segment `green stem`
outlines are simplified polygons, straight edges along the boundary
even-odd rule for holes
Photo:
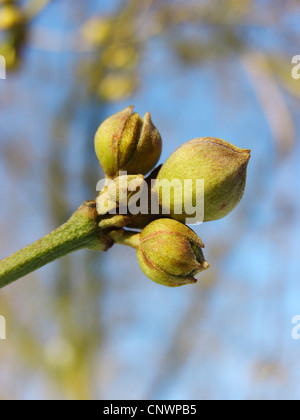
[[[84,202],[66,223],[57,229],[41,239],[10,256],[0,261],[0,289],[5,286],[58,258],[77,250],[85,248],[96,250],[105,251],[113,245],[113,240],[100,230],[98,224],[99,223],[96,210],[95,201]]]
[[[121,229],[119,230],[115,230],[108,233],[109,237],[116,243],[123,245],[129,246],[136,249],[138,248],[140,241],[140,233],[139,233],[132,231],[128,231]]]

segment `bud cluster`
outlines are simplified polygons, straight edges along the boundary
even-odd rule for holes
[[[186,224],[192,222],[205,222],[223,218],[235,208],[241,199],[245,190],[247,166],[250,158],[250,150],[241,149],[223,140],[210,137],[198,138],[185,143],[172,154],[162,166],[154,169],[161,155],[162,141],[160,134],[152,122],[149,112],[142,119],[137,113],[133,113],[133,105],[110,117],[101,124],[95,136],[95,151],[106,177],[106,182],[96,201],[100,221],[99,228],[110,229],[114,237],[126,237],[125,245],[131,244],[137,251],[137,258],[142,270],[151,280],[165,286],[174,287],[197,282],[194,275],[210,267],[203,255],[202,249],[204,245],[200,239]],[[130,213],[129,203],[140,190],[146,191],[146,195],[138,195],[139,201],[145,201],[148,212]],[[117,236],[115,229],[121,227],[142,229],[140,235],[134,234],[134,245],[128,238],[131,232],[124,228]],[[153,202],[157,202],[158,212],[153,212]],[[166,183],[172,187],[167,190],[161,187]],[[119,216],[109,217],[110,212]],[[201,220],[197,219],[198,214],[202,215]],[[153,170],[146,179],[143,177]]]

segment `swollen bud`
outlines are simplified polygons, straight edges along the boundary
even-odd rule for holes
[[[140,174],[144,175],[154,168],[160,157],[162,146],[161,136],[156,128],[152,123],[150,113],[147,113],[142,120],[137,113],[132,113],[134,107],[130,106],[105,120],[100,126],[95,137],[95,149],[97,157],[104,171],[105,175],[109,178],[113,178],[117,177],[120,171],[125,171],[129,174]]]
[[[138,261],[142,270],[150,279],[159,284],[170,287],[176,287],[194,283],[197,281],[194,276],[201,271],[208,268],[209,264],[205,260],[202,252],[203,244],[199,237],[188,227],[172,219],[159,219],[152,222],[144,229],[140,235],[140,242],[137,248],[137,255]]]
[[[160,181],[167,180],[168,182],[177,181],[182,189],[179,192],[170,194],[170,200],[169,205],[170,215],[175,219],[185,223],[187,218],[196,216],[193,214],[187,214],[184,205],[188,200],[194,205],[199,197],[199,190],[197,186],[197,180],[204,180],[204,191],[201,192],[204,196],[204,214],[201,221],[210,221],[220,219],[226,216],[234,209],[241,199],[245,190],[247,166],[250,158],[250,150],[241,149],[225,141],[219,139],[207,137],[191,140],[180,147],[173,153],[162,167],[157,177],[157,186]],[[157,187],[156,191],[159,197],[160,204],[163,206],[163,190]],[[177,210],[182,207],[182,212]]]
[[[122,175],[113,179],[106,179],[106,184],[102,190],[99,194],[96,200],[97,211],[99,215],[104,215],[108,213],[116,214],[117,210],[121,207],[121,209],[126,210],[130,199],[142,188],[145,182],[143,175]]]

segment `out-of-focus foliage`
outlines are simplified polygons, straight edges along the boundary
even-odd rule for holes
[[[182,124],[181,142],[188,141],[188,114],[197,120],[197,136],[222,132],[219,122],[228,113],[230,134],[239,129],[239,108],[252,109],[244,120],[243,136],[253,133],[252,144],[238,144],[254,150],[255,171],[250,172],[247,205],[223,224],[213,229],[210,223],[200,227],[200,234],[207,246],[206,256],[213,266],[201,276],[200,286],[172,295],[144,281],[131,250],[113,249],[110,254],[78,253],[32,275],[0,293],[0,312],[8,321],[7,342],[0,341],[1,370],[0,398],[156,398],[173,396],[188,398],[230,397],[230,389],[238,390],[233,397],[285,397],[299,386],[299,379],[288,361],[293,351],[288,340],[280,346],[290,327],[281,326],[290,307],[284,312],[283,296],[296,295],[294,247],[290,246],[292,232],[296,230],[298,202],[288,174],[283,176],[283,169],[297,151],[297,143],[300,85],[291,78],[291,57],[300,53],[299,1],[293,0],[194,0],[126,0],[122,1],[54,0],[2,1],[0,11],[0,54],[6,58],[8,76],[0,92],[1,256],[5,256],[61,224],[83,200],[94,198],[99,169],[93,150],[94,131],[104,118],[124,107],[124,101],[138,101],[148,110],[150,102],[157,104],[156,115],[169,139],[164,139],[168,151],[173,151],[177,131]],[[189,103],[193,68],[200,86],[199,103]],[[169,114],[164,101],[176,86],[172,99],[176,107]],[[207,80],[213,84],[209,97],[202,96]],[[204,125],[214,111],[216,121],[212,128]],[[147,66],[160,79],[153,81],[147,72]],[[258,133],[256,127],[263,127],[265,117],[269,127]],[[274,170],[270,162],[275,155],[279,164]],[[189,76],[173,80],[181,71]],[[245,78],[251,87],[244,88]],[[258,103],[254,111],[249,104]],[[253,318],[249,320],[245,305]],[[259,155],[267,143],[269,148]],[[245,246],[244,237],[251,246]]]
[[[78,34],[74,34],[70,48],[91,52],[91,57],[80,62],[79,77],[87,82],[90,94],[95,95],[102,101],[117,101],[127,99],[139,86],[139,65],[151,39],[160,36],[166,41],[184,65],[198,65],[209,60],[218,60],[222,69],[227,59],[231,59],[239,54],[253,80],[253,84],[267,116],[275,137],[283,149],[290,146],[282,131],[292,135],[292,123],[283,104],[284,100],[281,94],[276,95],[277,101],[272,105],[265,101],[261,92],[264,88],[256,80],[264,78],[268,81],[268,93],[274,93],[278,85],[294,96],[300,97],[300,89],[289,76],[290,56],[295,52],[290,50],[298,43],[298,27],[285,22],[286,14],[298,13],[299,5],[295,0],[269,2],[259,2],[252,0],[239,1],[233,0],[189,1],[184,4],[182,2],[150,0],[145,1],[131,0],[122,3],[120,8],[112,13],[94,15],[84,21]],[[0,12],[0,29],[5,35],[0,47],[0,53],[6,57],[8,69],[14,69],[18,66],[21,52],[26,40],[27,26],[32,20],[50,2],[45,0],[29,0],[22,9],[16,0],[3,0]],[[281,37],[276,52],[261,41],[255,34],[265,28]],[[273,116],[277,108],[285,113],[283,128],[276,127]],[[255,75],[251,70],[253,66],[259,68]],[[51,32],[49,36],[51,50]]]
[[[0,11],[0,31],[2,32],[0,40],[0,55],[4,56],[8,70],[15,70],[19,66],[21,53],[23,46],[26,41],[26,18],[22,11],[19,7],[17,1],[13,0],[1,0]]]

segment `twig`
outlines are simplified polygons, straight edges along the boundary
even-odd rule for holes
[[[65,255],[77,250],[85,248],[96,250],[105,251],[111,247],[114,243],[113,239],[101,231],[98,225],[99,223],[95,202],[91,201],[82,204],[67,222],[57,229],[41,239],[6,258],[0,261],[0,289],[7,285],[41,267]]]

